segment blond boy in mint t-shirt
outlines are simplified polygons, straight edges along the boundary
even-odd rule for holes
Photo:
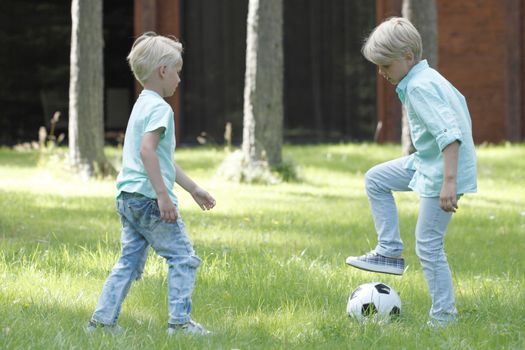
[[[141,276],[150,244],[159,256],[165,257],[168,267],[168,334],[183,332],[200,335],[211,333],[190,317],[192,305],[191,298],[197,269],[202,260],[196,256],[179,213],[177,199],[172,189],[175,182],[188,191],[203,211],[215,207],[215,199],[189,178],[173,160],[175,148],[175,132],[172,109],[164,98],[173,95],[180,81],[179,74],[182,67],[182,46],[176,39],[149,32],[139,37],[135,42],[128,57],[129,64],[136,78],[144,88],[135,104],[129,120],[124,141],[122,169],[117,177],[117,208],[122,224],[122,252],[105,283],[94,313],[86,328],[89,333],[100,328],[115,332],[123,330],[117,324],[122,304],[133,281]]]
[[[177,199],[172,189],[176,179],[176,172],[173,157],[176,147],[173,112],[169,104],[156,91],[144,89],[139,96],[134,106],[128,123],[123,150],[123,165],[117,179],[117,197],[123,192],[138,193],[150,198],[157,198],[157,194],[149,178],[142,159],[141,152],[142,141],[144,134],[159,131],[160,133],[156,153],[159,163],[160,172],[169,197],[173,203],[177,206]]]

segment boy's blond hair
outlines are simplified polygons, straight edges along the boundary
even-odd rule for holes
[[[367,60],[377,65],[389,65],[395,60],[401,58],[407,53],[413,53],[416,64],[421,60],[422,52],[422,42],[420,34],[411,22],[405,18],[397,17],[390,17],[374,29],[370,35],[366,40],[362,48],[362,53]]]
[[[166,36],[158,35],[154,32],[146,32],[136,39],[127,58],[131,69],[135,77],[142,86],[151,75],[154,70],[162,66],[169,66],[174,67],[178,66],[182,67],[182,54],[183,48],[181,43],[173,36]]]

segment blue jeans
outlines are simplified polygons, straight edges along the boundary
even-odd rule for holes
[[[149,246],[151,245],[157,254],[165,258],[168,265],[168,294],[169,324],[182,324],[189,321],[192,303],[191,298],[194,286],[197,269],[201,262],[200,258],[196,256],[191,243],[188,238],[180,215],[175,223],[168,223],[161,220],[157,201],[138,194],[122,193],[117,200],[117,210],[121,218],[122,228],[121,242],[122,246],[121,256],[113,268],[104,285],[92,319],[103,324],[112,325],[116,323],[120,313],[121,306],[129,290],[132,281],[140,278],[148,255]]]
[[[439,205],[439,197],[421,197],[419,212],[416,228],[416,251],[421,263],[432,300],[432,305],[429,316],[443,323],[453,320],[457,317],[451,274],[444,250],[444,238],[448,224],[453,214],[442,210]],[[403,167],[407,157],[402,157],[373,167],[365,174],[365,184],[378,238],[378,243],[375,249],[376,253],[389,257],[395,257],[400,256],[403,250],[403,244],[400,235],[397,210],[392,191],[412,191],[408,186],[414,174],[414,171]]]

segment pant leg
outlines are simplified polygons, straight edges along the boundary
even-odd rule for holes
[[[374,166],[365,174],[365,186],[372,213],[376,231],[378,236],[378,243],[375,250],[378,254],[389,257],[395,257],[401,255],[403,248],[403,243],[400,236],[397,209],[392,191],[412,191],[408,186],[414,174],[414,170],[405,169],[404,167],[407,157],[403,157]]]
[[[148,257],[149,245],[150,244],[147,244],[142,255],[138,254],[138,261],[136,269],[136,276],[133,280],[137,281],[141,279],[145,266]],[[122,303],[120,303],[120,304],[115,315],[115,318],[114,323],[116,323],[121,311]],[[129,286],[128,289],[129,291]],[[127,296],[127,291],[126,294]]]
[[[416,227],[416,252],[420,260],[428,286],[432,302],[432,306],[430,312],[430,317],[446,323],[456,318],[457,314],[455,303],[451,274],[444,250],[444,238],[448,224],[451,220],[452,214],[444,211],[439,207],[439,198],[422,198],[420,200],[420,210],[418,220]]]
[[[187,235],[183,221],[180,215],[175,223],[168,223],[160,220],[155,227],[144,233],[153,248],[159,255],[165,258],[168,265],[168,295],[169,323],[174,324],[180,324],[187,323],[192,318],[190,317],[192,306],[192,295],[196,277],[196,272],[202,260],[196,255]]]
[[[139,278],[143,270],[145,262],[147,258],[148,243],[129,220],[122,216],[121,218],[122,226],[121,242],[122,246],[121,256],[113,268],[104,285],[92,319],[107,325],[115,324],[119,316],[122,304],[129,291],[132,281]]]

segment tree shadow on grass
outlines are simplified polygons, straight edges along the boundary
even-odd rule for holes
[[[9,192],[7,196],[0,197],[0,223],[1,233],[0,240],[8,239],[10,243],[33,244],[45,242],[86,244],[95,242],[107,233],[119,232],[118,221],[114,208],[114,201],[108,198],[96,197],[76,197],[46,196],[47,202],[43,205],[36,204],[32,195],[24,193]],[[89,203],[89,207],[84,207],[85,203]]]
[[[0,163],[3,166],[15,167],[24,168],[34,168],[38,164],[39,158],[39,152],[37,151],[18,152],[10,149],[0,147]]]
[[[89,246],[107,235],[118,238],[120,233],[120,222],[116,213],[114,199],[110,197],[68,197],[45,195],[46,202],[42,204],[36,203],[31,193],[7,192],[7,195],[0,198],[0,219],[2,231],[0,239],[8,239],[14,243],[35,243],[52,239],[58,243],[72,243]],[[320,197],[310,193],[288,193],[285,197],[269,203],[257,213],[224,214],[213,212],[205,216],[196,210],[182,210],[184,220],[193,225],[195,230],[202,231],[201,223],[206,224],[205,231],[212,231],[215,225],[228,230],[245,229],[262,233],[273,232],[315,234],[325,235],[327,227],[331,232],[340,233],[348,231],[350,224],[337,219],[303,214],[304,208],[295,208],[295,204],[302,200],[309,200],[311,205],[317,205],[320,200],[331,202],[336,201],[358,202],[360,199],[348,198],[342,195],[328,195]],[[282,206],[289,208],[288,212],[283,212]],[[278,203],[281,208],[274,206]]]
[[[1,329],[9,328],[9,336],[4,339],[6,347],[32,348],[36,347],[49,348],[160,348],[176,344],[183,347],[242,347],[259,346],[271,348],[285,346],[297,347],[316,344],[323,345],[327,339],[343,345],[358,341],[374,345],[374,337],[365,338],[357,336],[360,330],[343,323],[344,308],[349,287],[363,282],[363,275],[350,269],[347,275],[331,257],[287,252],[281,245],[270,243],[261,247],[255,240],[254,244],[240,245],[239,249],[226,249],[221,242],[205,242],[204,263],[199,273],[194,297],[195,315],[198,320],[218,331],[217,336],[207,340],[192,340],[182,336],[168,341],[165,336],[166,308],[166,270],[147,273],[144,280],[133,287],[123,309],[121,323],[130,330],[120,338],[102,335],[87,337],[80,331],[93,310],[71,302],[43,304],[33,301],[20,301],[8,300],[9,307],[0,312]],[[506,332],[501,341],[517,341],[520,319],[516,306],[517,300],[500,288],[503,294],[492,300],[491,286],[477,288],[479,283],[469,281],[467,276],[466,281],[476,293],[460,293],[460,310],[466,314],[466,322],[478,328],[484,328],[489,332],[495,320],[500,320],[509,326],[498,326]],[[107,272],[103,267],[86,264],[77,266],[79,272],[70,274],[81,279],[95,270],[100,282],[100,289]],[[424,298],[424,292],[416,285],[405,285],[418,300]],[[71,254],[78,257],[85,253],[73,247]],[[56,270],[51,266],[48,273],[60,274],[60,269]],[[495,278],[488,273],[483,273],[482,278]],[[410,330],[414,324],[400,325]],[[500,341],[492,336],[487,341],[495,342]],[[159,264],[154,260],[150,264]]]
[[[127,331],[118,337],[101,331],[91,335],[84,334],[83,329],[93,310],[89,307],[67,301],[50,303],[31,300],[6,300],[8,307],[0,309],[0,348],[72,348],[91,349],[126,348],[130,349],[196,348],[324,348],[328,344],[333,348],[367,348],[377,346],[378,339],[396,348],[420,344],[443,343],[458,341],[482,348],[519,348],[522,320],[514,298],[499,298],[489,301],[487,291],[480,291],[486,300],[462,295],[460,302],[460,322],[456,325],[440,331],[425,330],[418,317],[408,315],[408,319],[398,323],[378,325],[362,325],[348,320],[344,313],[345,300],[338,291],[320,282],[303,294],[296,290],[296,295],[286,295],[286,289],[282,287],[274,291],[267,285],[263,285],[252,294],[243,294],[239,288],[254,288],[250,285],[231,285],[227,281],[197,285],[194,300],[196,318],[216,332],[215,336],[205,338],[181,336],[170,338],[166,337],[166,305],[139,302],[132,296],[145,290],[131,290],[130,297],[125,302],[119,322]],[[156,299],[166,299],[166,294],[153,290]],[[425,296],[419,290],[413,290],[418,300]],[[416,306],[423,308],[428,304]],[[154,284],[163,284],[157,280]],[[279,278],[290,278],[285,275]]]
[[[67,306],[58,303],[48,304],[40,304],[28,301],[23,301],[0,311],[0,330],[3,334],[0,338],[0,348],[33,349],[153,349],[179,348],[183,349],[198,348],[208,348],[211,340],[206,337],[202,338],[186,336],[180,336],[168,338],[166,333],[167,325],[154,317],[141,317],[136,314],[123,314],[118,322],[125,328],[124,334],[116,335],[99,330],[92,334],[87,334],[83,331],[93,311],[79,306]]]

